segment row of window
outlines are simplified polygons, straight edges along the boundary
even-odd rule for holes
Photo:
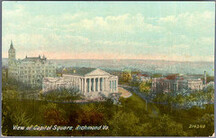
[[[44,70],[46,71],[42,70],[43,71],[39,70],[31,70],[33,71],[29,70],[28,71],[26,70],[24,71],[20,71],[21,75],[22,74],[26,73],[24,74],[29,73],[55,73],[57,71],[53,70]]]
[[[31,80],[33,81],[27,80],[23,80],[22,82],[26,84],[41,84],[36,80]]]
[[[24,79],[22,78],[33,79],[38,78],[49,77],[53,77],[53,74],[47,74],[45,75],[31,75],[33,76],[27,75],[19,76],[19,78]]]
[[[35,67],[20,67],[20,69],[30,69],[28,70],[33,69],[55,69],[55,67],[54,66],[44,67],[39,66],[37,67],[33,66]]]

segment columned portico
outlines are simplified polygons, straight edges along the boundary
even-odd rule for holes
[[[74,88],[76,88],[76,87],[83,93],[97,92],[101,92],[105,91],[110,92],[108,91],[112,92],[116,91],[116,87],[117,81],[115,80],[109,80],[109,78],[108,77],[104,77],[100,76],[102,77],[98,76],[100,77],[84,77],[77,79],[79,78],[74,78],[70,80],[73,81],[69,84]]]
[[[62,86],[66,88],[74,88],[80,91],[80,93],[86,96],[99,95],[97,94],[102,93],[106,95],[109,95],[109,93],[114,93],[118,92],[118,77],[116,76],[114,76],[102,70],[98,69],[89,69],[92,71],[85,71],[78,73],[79,72],[77,69],[76,73],[78,74],[64,74],[62,75],[64,76],[55,79],[57,80],[59,80],[59,84],[57,85],[56,83],[55,85],[51,82],[52,80],[48,83],[46,84],[48,88],[48,85],[54,85],[53,87],[54,87],[53,89],[57,88],[61,86],[62,88]],[[53,80],[55,80],[54,77]]]

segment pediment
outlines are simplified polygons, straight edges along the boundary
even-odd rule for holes
[[[109,76],[110,74],[105,71],[104,71],[100,69],[96,69],[91,72],[85,75],[86,76]]]

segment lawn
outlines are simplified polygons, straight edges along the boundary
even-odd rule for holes
[[[142,113],[147,114],[151,117],[156,117],[158,115],[159,111],[159,110],[153,103],[146,103],[146,101],[144,101],[144,100],[134,93],[133,94],[131,97],[127,98],[126,99],[121,97],[120,99],[121,105],[125,110],[131,110],[136,114],[141,115]],[[147,104],[147,106],[145,105]]]

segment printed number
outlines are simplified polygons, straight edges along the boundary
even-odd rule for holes
[[[190,123],[189,128],[194,128],[198,129],[201,128],[205,128],[205,124],[191,124]]]

